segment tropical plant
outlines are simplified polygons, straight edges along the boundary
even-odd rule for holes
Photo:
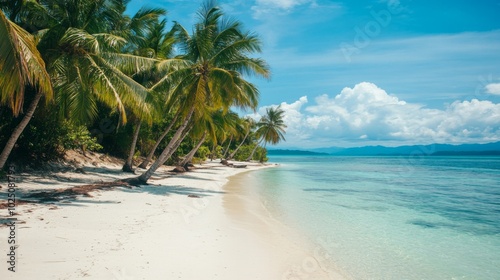
[[[53,91],[49,74],[47,73],[44,60],[36,47],[35,41],[32,35],[5,17],[4,13],[0,11],[0,48],[0,103],[9,106],[12,110],[14,116],[18,116],[23,110],[23,105],[25,97],[25,93],[29,88],[34,93],[34,97],[27,109],[24,116],[21,121],[13,131],[10,137],[0,155],[0,170],[4,167],[7,160],[17,140],[31,119],[40,100],[44,95],[47,102],[53,98]]]
[[[223,12],[212,2],[207,2],[201,9],[199,13],[199,22],[195,24],[193,34],[189,35],[185,28],[177,24],[176,26],[181,47],[185,54],[181,57],[186,63],[186,67],[178,67],[169,72],[153,89],[170,88],[172,95],[181,99],[181,106],[184,110],[181,114],[182,120],[179,127],[167,146],[151,167],[138,178],[138,182],[146,182],[151,176],[170,156],[175,149],[179,139],[184,135],[193,117],[195,119],[204,114],[204,110],[208,107],[215,109],[220,108],[227,111],[230,106],[236,106],[244,108],[256,108],[258,101],[258,90],[254,85],[244,79],[243,75],[256,75],[264,77],[269,77],[268,65],[262,60],[248,56],[260,51],[260,42],[256,35],[241,30],[241,23],[233,20],[222,20]],[[160,67],[166,67],[160,62]],[[165,64],[171,65],[170,61]]]
[[[240,149],[245,142],[252,131],[256,124],[254,120],[248,117],[244,119],[240,119],[240,123],[238,126],[240,135],[244,132],[244,136],[240,143],[231,153],[226,159],[230,159],[234,158],[239,149]]]
[[[173,54],[175,40],[174,33],[174,28],[166,33],[166,21],[165,19],[161,21],[152,22],[147,33],[145,35],[145,39],[137,45],[137,49],[133,52],[136,54],[170,61]],[[169,99],[167,94],[161,93],[157,93],[156,98],[152,98],[150,101],[156,105],[157,116],[167,115],[175,106],[175,100]],[[136,79],[140,80],[143,85],[150,87],[161,79],[161,73],[154,68],[136,74]],[[177,119],[178,114],[176,114],[172,122],[156,141],[145,160],[138,166],[145,169],[151,160],[157,148],[165,136],[167,135]],[[132,144],[128,159],[124,166],[124,170],[132,170],[132,160],[131,156],[135,147]],[[134,137],[138,136],[138,131],[135,132]],[[152,94],[156,92],[151,92]]]
[[[141,56],[152,58],[164,57],[172,52],[173,45],[174,41],[170,40],[164,33],[166,19],[159,22],[158,18],[167,12],[163,10],[153,9],[143,9],[138,11],[134,17],[130,18],[124,14],[119,19],[121,23],[119,27],[120,32],[129,42],[124,50]],[[148,119],[152,121],[152,114],[157,113],[161,110],[159,103],[162,102],[160,97],[154,92],[149,92],[145,100],[146,104],[151,105],[150,114],[145,114],[139,111],[140,115],[135,115],[136,119],[132,139],[129,150],[128,156],[122,168],[126,172],[134,172],[133,165],[133,160],[143,118]],[[153,67],[136,73],[130,73],[136,81],[146,87],[151,86],[155,81],[155,72]],[[126,10],[122,9],[122,14]]]
[[[144,101],[148,93],[145,88],[124,73],[135,73],[152,66],[157,60],[123,53],[120,51],[127,43],[126,39],[110,32],[122,7],[122,1],[118,0],[111,1],[103,0],[69,0],[65,1],[53,0],[40,0],[41,4],[48,8],[44,10],[50,20],[47,24],[47,28],[37,33],[40,38],[38,46],[42,53],[53,81],[60,117],[68,118],[77,123],[84,124],[96,118],[98,111],[98,102],[118,111],[122,124],[127,122],[126,108],[136,114],[145,114],[149,111],[147,105]]]
[[[276,144],[285,139],[284,135],[286,126],[283,119],[285,111],[279,106],[277,107],[271,107],[266,109],[266,115],[263,116],[257,124],[257,129],[256,134],[261,140],[257,144],[252,152],[247,159],[247,161],[251,160],[257,148],[263,142],[265,147],[267,143]]]
[[[195,154],[208,137],[211,142],[212,142],[213,146],[217,146],[218,141],[223,141],[226,136],[228,132],[234,133],[236,124],[238,119],[238,115],[236,113],[232,112],[225,113],[223,110],[218,110],[210,113],[207,109],[207,114],[205,114],[203,119],[196,121],[193,131],[198,132],[198,134],[201,134],[200,138],[198,142],[193,148],[184,158],[180,165],[186,167],[188,163],[190,163],[193,158]]]
[[[75,125],[67,121],[62,124],[68,128],[68,132],[64,140],[63,139],[63,144],[65,149],[80,149],[84,156],[87,150],[92,151],[100,151],[103,147],[98,143],[96,138],[91,136],[86,126],[80,125],[79,126]]]

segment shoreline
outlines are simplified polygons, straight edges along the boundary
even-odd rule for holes
[[[228,191],[225,195],[225,206],[229,216],[236,222],[246,222],[245,226],[254,230],[259,229],[259,235],[266,242],[272,242],[272,244],[267,244],[276,249],[271,252],[277,254],[282,254],[278,257],[282,260],[281,274],[277,277],[268,279],[288,279],[292,280],[301,279],[329,279],[342,280],[353,279],[344,272],[333,263],[331,257],[325,249],[327,240],[311,240],[303,230],[280,219],[276,210],[269,209],[258,189],[254,176],[256,176],[255,172],[245,172],[231,176],[230,181],[225,187]],[[236,205],[237,209],[233,209]]]
[[[235,194],[230,192],[235,186],[236,174],[248,174],[255,170],[270,167],[252,163],[246,169],[225,167],[214,161],[206,163],[193,171],[172,176],[168,172],[169,168],[161,168],[150,181],[151,185],[134,188],[119,187],[109,190],[97,190],[91,193],[91,197],[79,196],[75,200],[41,204],[21,204],[16,206],[17,222],[16,272],[8,271],[8,244],[6,238],[0,238],[1,263],[0,272],[1,279],[77,279],[81,278],[98,279],[155,279],[159,277],[170,279],[290,279],[285,272],[306,258],[306,249],[300,244],[290,240],[287,235],[272,223],[272,219],[238,220],[229,212],[235,209],[223,204]],[[34,190],[64,188],[70,186],[88,183],[97,178],[106,179],[123,178],[125,173],[117,171],[118,165],[108,165],[95,169],[87,167],[87,174],[68,173],[43,176],[22,174],[22,180],[16,183],[20,196]],[[265,209],[256,204],[247,205],[245,211],[254,213]],[[0,226],[0,236],[8,236],[9,228]],[[6,219],[6,209],[0,209],[0,218]],[[3,201],[7,188],[1,188]]]

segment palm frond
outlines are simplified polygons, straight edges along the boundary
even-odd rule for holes
[[[65,33],[64,36],[60,39],[59,43],[61,47],[66,49],[67,51],[75,53],[83,53],[100,54],[100,46],[98,41],[96,37],[86,31],[82,29],[76,28],[68,28]]]
[[[242,73],[248,76],[258,75],[269,80],[271,73],[269,66],[263,59],[242,57],[243,58],[238,58],[229,62],[225,63],[224,66],[228,68]]]
[[[142,71],[153,68],[159,60],[152,58],[143,57],[130,54],[117,53],[113,52],[105,52],[100,55],[107,61],[107,62],[126,74],[133,75]]]
[[[115,49],[117,50],[122,47],[127,43],[126,39],[120,36],[108,33],[97,33],[95,34],[91,34],[99,40],[101,46],[105,46],[105,49]]]
[[[8,104],[16,117],[21,112],[24,99],[24,94],[26,85],[31,85],[45,94],[46,100],[50,100],[53,95],[53,91],[50,78],[45,68],[45,63],[34,42],[34,38],[30,34],[20,27],[6,18],[4,14],[0,10],[0,37],[3,38],[0,42],[0,57],[3,57],[0,61],[0,102],[4,104]]]

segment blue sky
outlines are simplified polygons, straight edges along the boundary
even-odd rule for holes
[[[259,34],[264,44],[262,56],[271,65],[272,80],[252,80],[261,90],[261,108],[252,116],[259,117],[267,107],[280,105],[286,110],[287,141],[279,147],[308,147],[423,144],[438,143],[482,143],[500,140],[500,0],[467,1],[463,0],[398,0],[327,1],[319,0],[271,0],[227,1],[219,0],[219,4],[226,14],[243,22],[246,28]],[[129,6],[131,14],[141,6],[162,7],[169,11],[168,18],[189,27],[196,21],[196,12],[203,1],[162,0],[152,1],[132,0]]]

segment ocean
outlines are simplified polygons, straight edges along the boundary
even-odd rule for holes
[[[270,161],[281,166],[250,173],[252,184],[271,216],[302,233],[314,246],[312,253],[318,263],[304,262],[290,279],[308,279],[308,271],[320,268],[340,271],[349,279],[500,279],[500,157],[470,157],[446,156],[404,157],[278,156],[271,156]]]

